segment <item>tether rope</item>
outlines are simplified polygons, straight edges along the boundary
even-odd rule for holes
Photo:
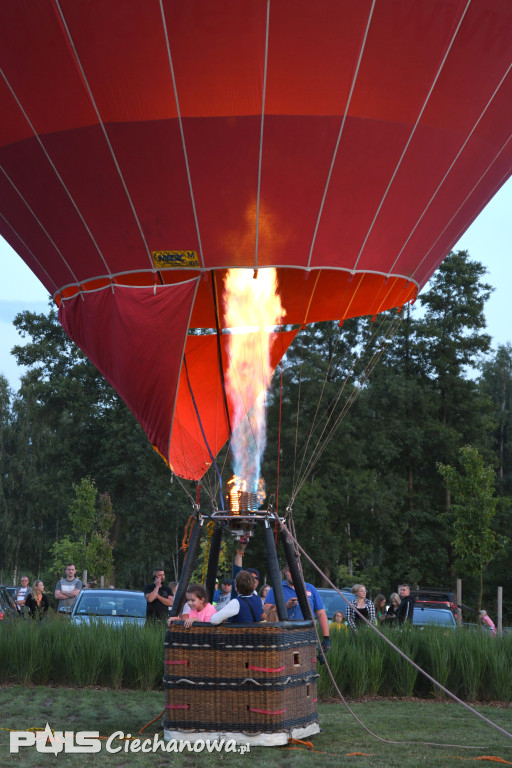
[[[460,699],[424,670],[411,659],[388,638],[373,624],[355,608],[354,609],[364,623],[380,636],[395,651],[418,671],[456,702],[464,707],[473,714],[512,740],[512,734],[505,730]],[[317,634],[319,649],[331,680],[339,697],[355,720],[371,735],[380,741],[391,744],[421,744],[429,746],[455,747],[465,749],[485,749],[485,747],[431,742],[394,741],[383,738],[371,731],[352,710],[344,698],[336,683],[322,647],[317,628],[315,622],[315,629]],[[296,548],[332,588],[349,604],[347,598],[342,594],[305,551],[287,526],[276,515],[276,520],[293,542]]]

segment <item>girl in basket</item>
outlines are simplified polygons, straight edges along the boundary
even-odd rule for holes
[[[209,622],[212,616],[216,614],[216,609],[211,603],[207,602],[207,595],[205,590],[201,585],[193,584],[188,587],[186,594],[187,601],[191,610],[184,619],[184,627],[188,628],[192,625],[194,621],[203,622]],[[181,620],[179,616],[173,616],[168,619],[168,627],[173,621]]]

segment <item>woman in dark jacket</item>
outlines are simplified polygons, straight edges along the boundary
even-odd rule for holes
[[[391,594],[390,598],[390,602],[386,617],[387,620],[396,620],[396,613],[400,604],[401,600],[397,592]]]
[[[36,580],[32,588],[32,593],[28,595],[25,601],[25,605],[28,609],[31,617],[40,620],[44,618],[48,610],[49,605],[47,596],[44,592],[44,583],[40,580]]]

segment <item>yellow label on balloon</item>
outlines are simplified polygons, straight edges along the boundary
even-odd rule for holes
[[[185,268],[200,267],[198,256],[196,251],[166,250],[168,251],[152,251],[152,255],[154,264],[157,269],[176,268]]]

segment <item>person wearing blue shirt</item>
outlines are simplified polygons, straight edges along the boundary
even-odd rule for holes
[[[317,618],[324,638],[322,644],[324,651],[328,650],[330,646],[329,635],[329,625],[326,612],[319,594],[314,586],[305,582],[305,587],[312,613]],[[285,566],[283,573],[285,579],[282,583],[284,597],[288,614],[288,620],[303,620],[303,615],[297,597],[293,583],[289,567]],[[273,588],[271,588],[268,593],[265,600],[264,610],[265,616],[275,605],[275,601]]]

